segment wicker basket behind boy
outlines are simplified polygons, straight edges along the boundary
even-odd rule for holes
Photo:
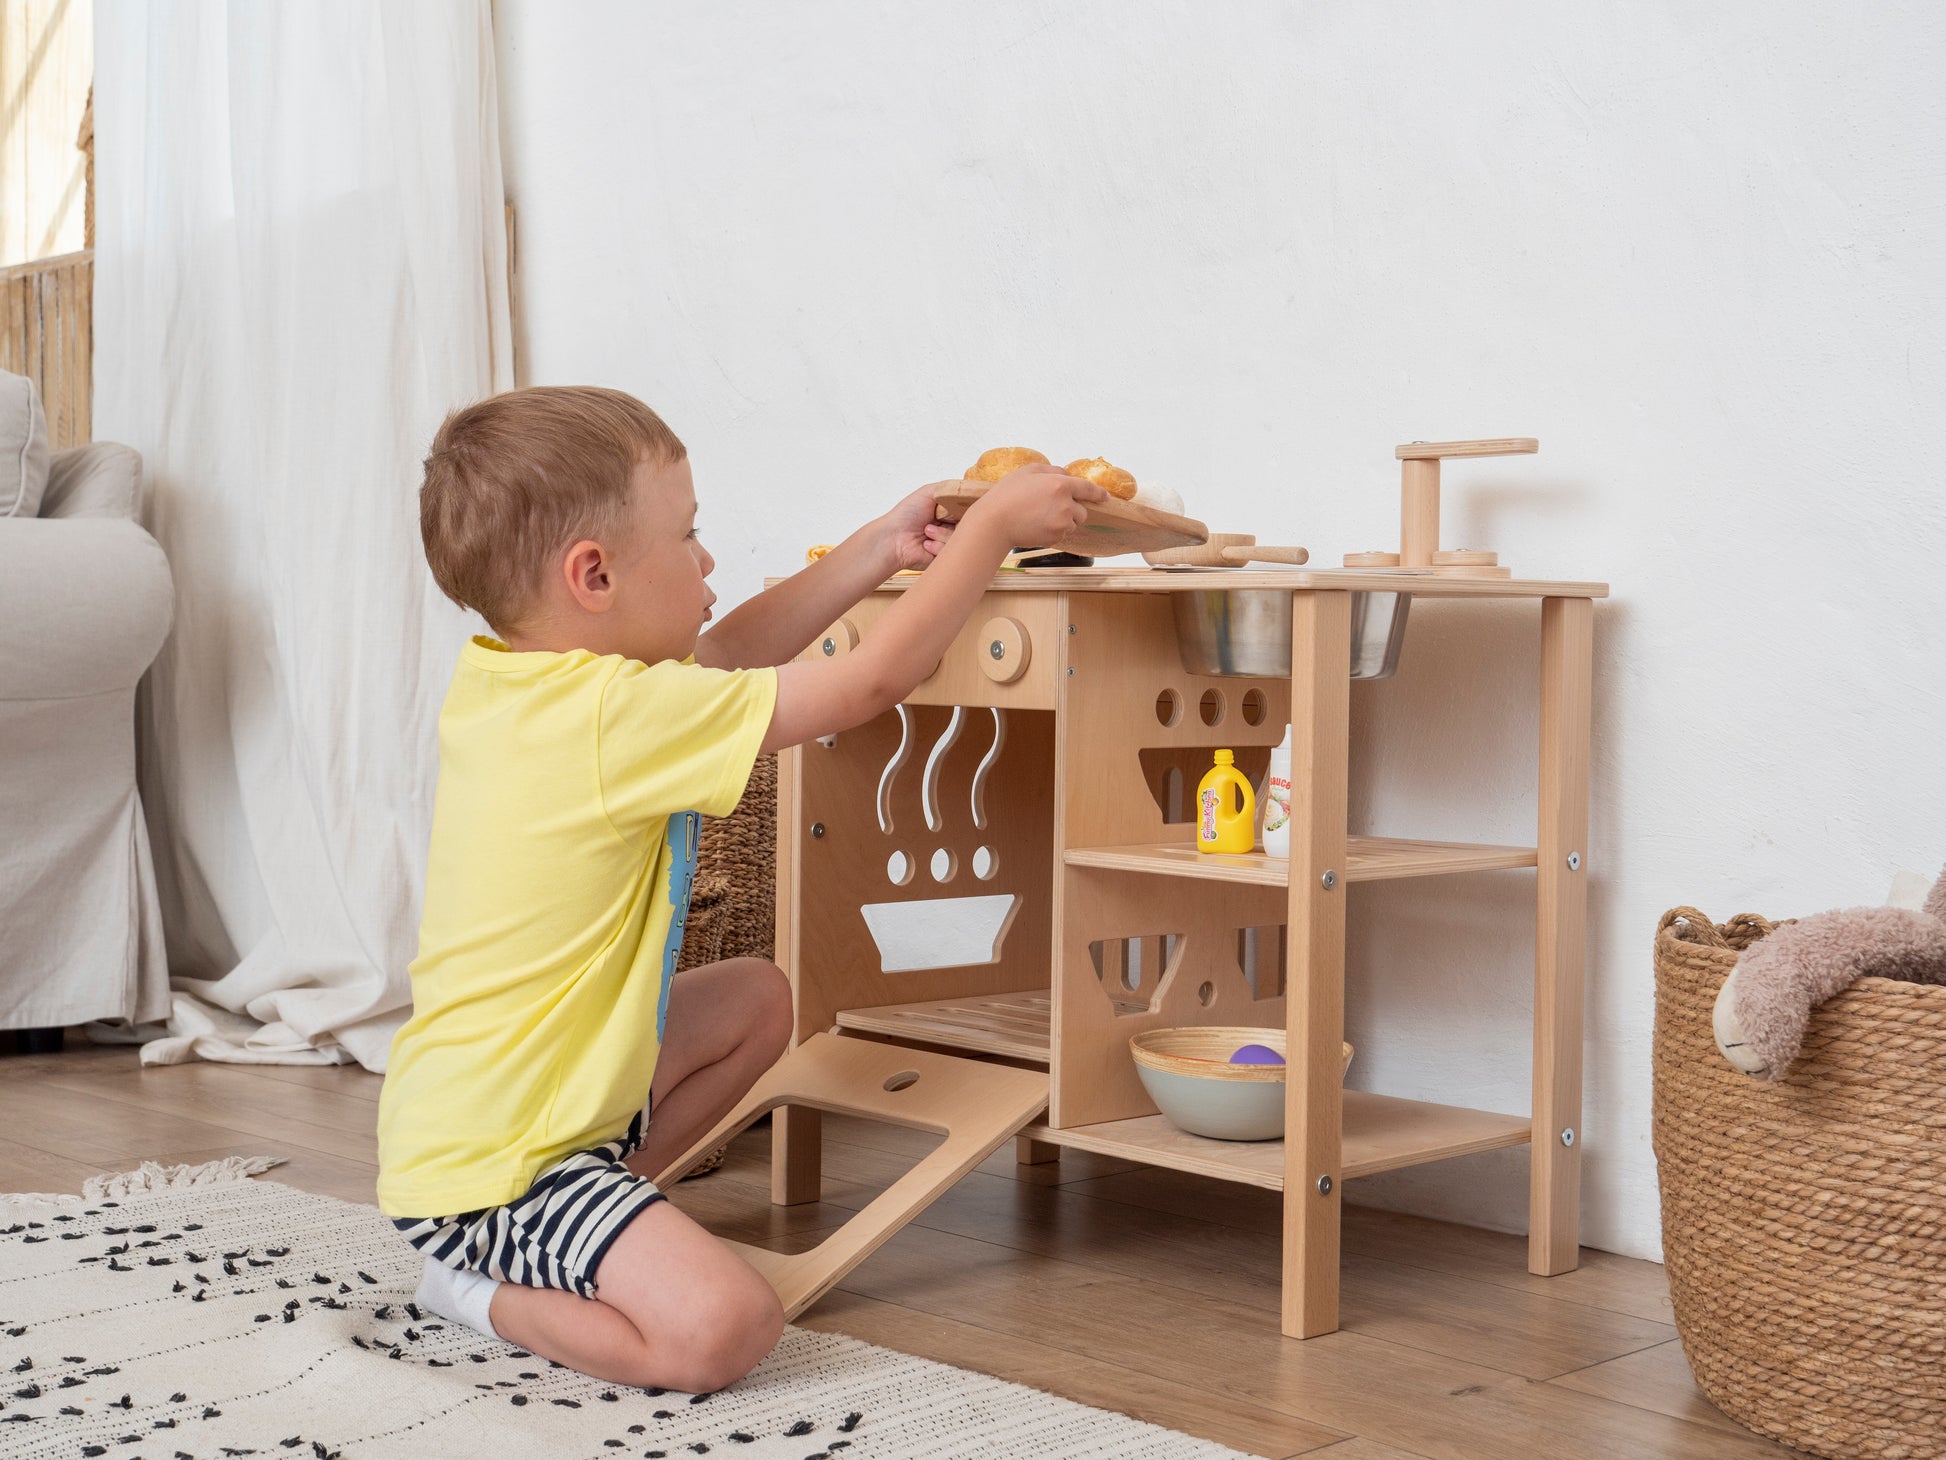
[[[450,415],[434,440],[420,497],[424,548],[438,586],[495,628],[463,649],[439,721],[440,766],[418,957],[411,969],[415,1013],[396,1038],[379,1112],[379,1204],[425,1257],[421,1304],[602,1380],[707,1393],[748,1373],[781,1335],[782,1309],[760,1275],[666,1201],[650,1179],[721,1118],[784,1049],[790,1025],[788,985],[774,964],[738,958],[674,974],[693,875],[698,817],[732,810],[759,755],[860,724],[899,702],[937,663],[1008,549],[1059,540],[1104,492],[1046,465],[1004,478],[955,528],[935,522],[930,490],[920,489],[822,559],[704,630],[714,600],[686,448],[651,410],[623,392],[540,387],[491,398]],[[895,570],[927,569],[857,652],[828,662],[790,663],[816,633]]]

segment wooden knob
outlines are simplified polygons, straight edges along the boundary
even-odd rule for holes
[[[850,619],[843,617],[827,629],[812,645],[810,652],[813,657],[836,658],[849,653],[857,646],[859,636],[856,627]]]
[[[976,641],[979,666],[986,677],[995,682],[1004,684],[1016,681],[1025,673],[1031,658],[1031,643],[1027,630],[1016,620],[1005,617],[994,617],[983,625]]]
[[[1483,550],[1456,549],[1437,552],[1433,556],[1433,570],[1437,575],[1505,579],[1511,578],[1511,569],[1498,565],[1497,553]]]

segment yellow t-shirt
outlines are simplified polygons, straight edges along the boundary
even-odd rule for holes
[[[775,670],[726,671],[587,652],[515,652],[477,637],[462,652],[439,722],[440,763],[418,956],[410,967],[415,1012],[395,1038],[379,1108],[379,1207],[397,1217],[448,1216],[515,1201],[554,1162],[622,1135],[649,1095],[693,878],[697,814],[728,815],[740,798],[771,718],[777,686]]]

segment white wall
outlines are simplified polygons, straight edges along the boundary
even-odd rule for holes
[[[1318,559],[1397,541],[1397,441],[1533,433],[1541,456],[1449,467],[1446,543],[1495,547],[1519,571],[1611,579],[1616,596],[1599,610],[1583,1238],[1625,1253],[1657,1252],[1657,1194],[1648,1130],[1653,925],[1670,904],[1784,915],[1882,897],[1895,868],[1945,860],[1946,579],[1937,437],[1945,394],[1946,12],[1924,5],[1187,4],[1115,3],[648,7],[499,0],[503,134],[520,240],[527,379],[627,387],[660,409],[690,445],[724,597],[735,599],[916,484],[956,473],[985,445],[1025,441],[1057,456],[1100,453],[1177,487],[1211,526],[1309,545]],[[1526,1109],[1532,877],[1511,873],[1358,889],[1353,906],[1353,1084],[1498,1108]],[[1531,839],[1536,610],[1421,605],[1399,680],[1355,692],[1359,829],[1486,840]],[[1514,1229],[1525,1225],[1525,1153],[1508,1152],[1358,1184],[1352,1196]]]

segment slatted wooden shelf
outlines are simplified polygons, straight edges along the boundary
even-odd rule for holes
[[[1363,836],[1348,837],[1348,879],[1352,883],[1537,866],[1536,848]],[[1217,881],[1283,887],[1287,882],[1288,861],[1255,853],[1235,855],[1203,854],[1187,844],[1076,848],[1063,853],[1068,866],[1193,877]]]
[[[1347,1090],[1343,1092],[1342,1174],[1346,1179],[1528,1142],[1532,1128],[1528,1118]],[[1216,1140],[1184,1133],[1159,1114],[1097,1125],[1056,1130],[1039,1123],[1022,1132],[1037,1140],[1274,1190],[1284,1187],[1284,1142],[1237,1142]]]
[[[1047,1065],[1050,1060],[1050,991],[1039,990],[838,1011],[835,1021],[839,1027],[925,1045],[962,1050]]]

